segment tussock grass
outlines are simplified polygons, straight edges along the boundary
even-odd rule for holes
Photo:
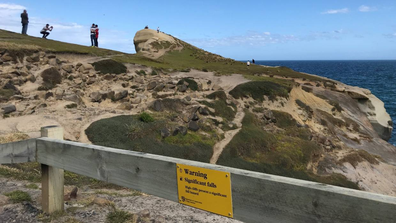
[[[14,203],[20,203],[25,201],[29,202],[32,201],[31,196],[26,192],[19,190],[15,190],[17,191],[13,191],[8,193],[3,194],[8,197]]]
[[[266,81],[251,81],[253,82],[248,82],[237,86],[232,90],[229,93],[235,98],[242,98],[251,97],[255,100],[262,102],[264,99],[264,95],[269,97],[270,100],[275,100],[277,96],[278,97],[282,97],[287,98],[291,89],[291,87],[284,86],[277,83]]]

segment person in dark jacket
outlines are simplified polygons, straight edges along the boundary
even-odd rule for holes
[[[22,34],[27,35],[28,24],[29,22],[28,15],[26,10],[24,10],[22,14],[21,12],[21,16],[22,30]]]

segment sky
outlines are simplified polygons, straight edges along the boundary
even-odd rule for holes
[[[298,0],[285,0],[281,1],[253,0],[238,1],[234,0],[198,0],[193,1],[183,0],[158,0],[144,1],[114,0],[110,1],[68,0],[60,1],[28,0],[0,1],[0,29],[21,32],[20,14],[26,8],[30,19],[28,35],[40,37],[40,31],[47,22],[55,28],[48,38],[83,45],[90,45],[89,29],[92,23],[99,24],[99,47],[130,53],[135,53],[133,42],[134,34],[148,25],[152,29],[159,27],[163,31],[205,50],[230,58],[240,60],[250,59],[261,60],[367,60],[396,59],[396,0],[390,0]]]

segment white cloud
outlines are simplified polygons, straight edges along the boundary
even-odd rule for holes
[[[390,38],[396,38],[396,32],[394,33],[392,33],[384,34],[385,37]]]
[[[347,8],[344,8],[340,9],[328,10],[324,12],[321,13],[324,14],[333,14],[348,13],[349,11],[349,9]]]
[[[51,39],[66,42],[88,46],[91,45],[89,33],[90,24],[82,25],[84,24],[73,23],[61,21],[57,21],[56,19],[36,17],[29,16],[28,35],[37,37],[41,37],[40,31],[46,23],[50,23],[54,28],[48,38]],[[135,49],[134,48],[133,39],[129,38],[127,33],[109,29],[102,29],[100,27],[99,43],[99,47],[117,50],[125,52],[134,53]],[[14,4],[0,4],[0,27],[3,29],[15,32],[20,33],[22,28],[20,15],[26,7]]]
[[[368,12],[375,11],[378,9],[375,7],[371,7],[364,5],[362,5],[357,9],[361,12]]]
[[[8,4],[0,3],[0,10],[23,10],[27,8],[25,7],[20,5],[14,4]]]

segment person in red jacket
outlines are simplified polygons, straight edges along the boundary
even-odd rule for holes
[[[99,30],[97,23],[95,26],[95,46],[98,47],[98,44]]]

